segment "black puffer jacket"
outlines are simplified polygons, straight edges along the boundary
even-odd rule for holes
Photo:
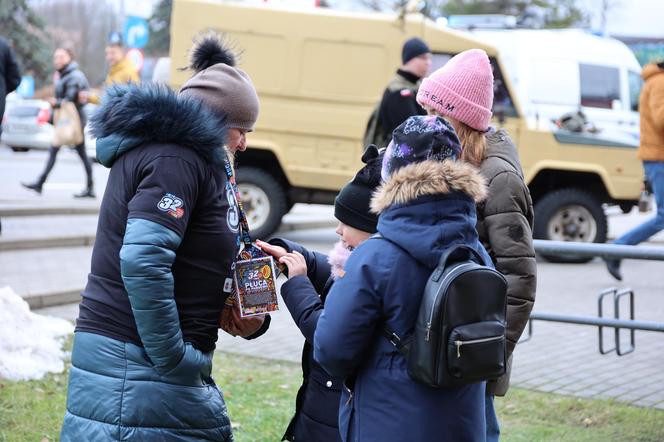
[[[82,106],[79,102],[78,97],[79,92],[89,89],[89,83],[83,72],[79,68],[77,62],[71,62],[59,71],[60,77],[55,83],[55,88],[56,108],[60,106],[61,102],[65,100],[72,102],[75,104],[80,116],[82,126],[85,126],[85,116],[82,110]]]
[[[0,37],[0,117],[1,119],[4,113],[6,95],[15,90],[18,86],[21,80],[18,66],[13,53],[9,44],[4,38]]]
[[[508,367],[511,363],[511,355],[527,323],[535,301],[537,271],[535,255],[532,241],[533,211],[532,199],[525,182],[515,146],[507,133],[503,130],[490,133],[487,137],[487,151],[480,168],[481,173],[488,181],[488,198],[477,206],[477,228],[481,241],[493,260],[496,268],[506,277],[508,284],[507,327],[507,349],[509,358]],[[510,369],[507,373],[497,381],[487,383],[488,394],[503,396],[509,387]]]
[[[338,427],[338,418],[342,379],[331,377],[313,358],[313,338],[318,320],[323,310],[325,299],[334,282],[331,272],[331,267],[325,255],[307,250],[300,245],[284,239],[272,239],[270,243],[283,247],[289,251],[297,251],[303,254],[307,263],[308,274],[291,278],[281,286],[281,295],[296,324],[306,339],[302,354],[303,383],[298,392],[296,402],[296,411],[282,439],[292,441],[341,442]]]

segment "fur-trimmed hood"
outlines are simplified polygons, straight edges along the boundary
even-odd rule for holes
[[[430,160],[409,165],[398,170],[384,183],[377,189],[371,201],[371,210],[375,213],[380,214],[393,204],[406,204],[424,196],[433,195],[443,195],[458,192],[464,193],[473,199],[476,203],[482,201],[486,196],[486,182],[477,169],[470,164],[458,161],[448,160],[441,162]]]
[[[220,165],[227,156],[223,145],[227,135],[226,116],[214,113],[199,100],[192,98],[179,96],[166,86],[154,84],[137,85],[129,84],[109,87],[99,109],[91,118],[91,132],[97,139],[97,158],[104,166],[109,167],[124,153],[143,144],[152,143],[163,143],[174,144],[193,149],[207,161]]]
[[[476,203],[484,199],[487,193],[485,181],[476,168],[464,162],[449,160],[443,162],[433,161],[426,161],[409,165],[395,172],[388,181],[378,188],[372,199],[371,206],[373,211],[380,214],[378,226],[378,232],[407,251],[412,257],[426,266],[434,268],[443,252],[453,245],[464,244],[481,249],[476,228]]]

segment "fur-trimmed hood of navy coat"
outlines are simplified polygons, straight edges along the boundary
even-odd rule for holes
[[[377,191],[372,201],[372,209],[379,214],[378,232],[384,237],[366,240],[352,254],[346,264],[344,277],[337,280],[329,294],[314,336],[314,357],[329,373],[346,379],[340,407],[340,430],[343,441],[378,442],[402,441],[421,442],[434,440],[455,441],[485,441],[485,383],[479,383],[453,389],[434,389],[416,382],[408,376],[406,359],[382,336],[381,329],[385,323],[401,337],[412,333],[426,282],[444,252],[454,245],[465,244],[480,252],[486,261],[490,262],[475,229],[476,220],[475,203],[485,197],[486,186],[477,169],[465,163],[447,160],[443,162],[426,161],[409,165],[398,170]]]

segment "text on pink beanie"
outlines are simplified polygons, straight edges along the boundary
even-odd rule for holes
[[[442,115],[449,116],[479,131],[487,131],[492,114],[491,110],[493,102],[493,75],[491,66],[486,52],[480,49],[472,49],[460,53],[453,57],[442,67],[423,80],[417,95],[417,101],[423,106],[428,106]]]

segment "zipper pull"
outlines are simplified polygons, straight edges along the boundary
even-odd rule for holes
[[[427,325],[426,330],[425,341],[428,342],[429,342],[430,339],[431,323],[430,321]]]
[[[353,398],[353,392],[349,390],[349,395],[348,400],[347,400],[345,405],[348,406],[351,402]]]
[[[459,340],[455,341],[455,343],[457,349],[457,358],[460,358],[461,354],[460,353],[461,346],[463,345],[463,342]]]

